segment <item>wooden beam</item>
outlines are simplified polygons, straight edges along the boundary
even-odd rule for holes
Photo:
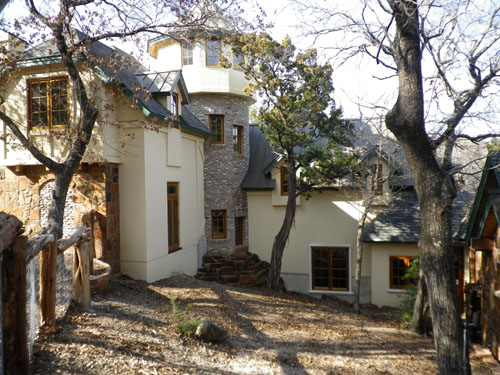
[[[53,241],[46,249],[41,252],[40,261],[40,305],[41,327],[48,330],[52,330],[55,329],[55,318],[56,296],[56,284],[57,262],[57,244]]]
[[[471,246],[474,250],[479,251],[492,251],[495,247],[495,241],[489,238],[472,238],[471,241]]]
[[[26,313],[26,258],[25,253],[27,246],[27,236],[19,236],[14,241],[10,249],[1,254],[3,258],[2,271],[2,311],[3,327],[4,369],[4,375],[27,375],[30,373],[27,340]]]
[[[37,256],[39,252],[46,248],[49,244],[54,242],[54,238],[55,238],[53,234],[42,234],[28,240],[28,247],[26,255],[27,263],[32,260],[36,256]]]

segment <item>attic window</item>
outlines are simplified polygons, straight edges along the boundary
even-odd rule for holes
[[[288,195],[289,187],[289,172],[288,167],[284,166],[283,165],[280,169],[280,193],[283,197]]]
[[[47,128],[64,127],[68,125],[69,118],[68,77],[53,77],[33,80],[28,80],[28,115],[29,129],[36,128]]]
[[[383,165],[381,164],[374,164],[372,165],[371,166],[371,192],[372,192],[376,195],[382,195],[383,193]]]

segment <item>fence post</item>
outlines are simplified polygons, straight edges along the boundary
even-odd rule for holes
[[[7,375],[26,375],[30,373],[28,348],[26,335],[27,331],[26,322],[26,260],[27,236],[18,236],[12,244],[10,250],[3,251],[2,296],[3,336],[4,352],[4,373]]]
[[[47,330],[55,329],[56,289],[57,263],[57,242],[55,241],[41,252],[40,261],[40,304],[41,326]]]
[[[75,250],[73,264],[73,300],[80,305],[84,309],[90,308],[90,241],[86,239],[79,242],[75,245]]]

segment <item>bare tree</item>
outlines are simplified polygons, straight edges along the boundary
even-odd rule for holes
[[[494,121],[498,114],[490,111],[496,107],[488,105],[499,88],[500,57],[498,53],[500,46],[500,8],[495,1],[483,3],[479,7],[468,1],[447,2],[435,1],[420,2],[387,0],[375,2],[361,2],[358,14],[336,9],[314,13],[323,15],[321,20],[315,20],[313,33],[318,37],[336,32],[352,33],[354,37],[349,40],[350,46],[335,46],[337,52],[349,57],[361,53],[369,55],[398,79],[398,94],[396,103],[386,116],[386,125],[395,135],[405,152],[417,192],[422,219],[422,230],[420,238],[421,264],[429,298],[440,374],[467,374],[467,365],[462,363],[461,355],[463,346],[461,335],[453,265],[454,258],[451,240],[451,205],[457,194],[457,186],[452,174],[458,170],[452,162],[453,149],[459,138],[466,138],[476,142],[497,135],[494,131],[487,131],[482,135],[469,126],[476,122]],[[439,145],[443,155],[437,155]]]

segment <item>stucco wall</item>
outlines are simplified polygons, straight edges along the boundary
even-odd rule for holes
[[[120,167],[120,176],[123,187],[120,193],[121,206],[122,254],[122,272],[134,278],[141,279],[151,282],[179,273],[195,275],[197,267],[197,246],[203,233],[203,182],[202,178],[203,162],[203,138],[184,133],[173,136],[167,132],[180,132],[176,129],[165,130],[158,132],[141,129],[127,129],[132,136],[125,151],[124,162]],[[179,182],[180,239],[181,250],[168,254],[167,182]],[[180,153],[175,166],[168,165],[168,137],[177,139],[180,144],[175,146]]]
[[[302,198],[296,212],[295,224],[292,228],[288,243],[283,254],[282,276],[288,289],[304,292],[320,293],[311,289],[311,273],[310,250],[311,246],[337,246],[350,248],[350,283],[348,292],[320,292],[334,294],[345,297],[352,295],[356,253],[356,233],[358,220],[361,213],[357,197],[343,192],[325,191],[320,194],[315,192],[309,200]],[[259,255],[261,259],[269,261],[274,238],[283,222],[285,207],[280,205],[273,205],[272,192],[256,192],[248,191],[249,220],[249,250]],[[364,291],[369,290],[369,281],[366,277],[370,276],[371,264],[370,250],[366,249],[361,273],[364,278]],[[367,302],[369,296],[365,295],[362,302]]]
[[[371,249],[371,257],[372,299],[372,303],[378,306],[391,306],[398,307],[400,302],[399,297],[404,291],[400,289],[390,289],[390,256],[404,256],[413,257],[417,256],[419,252],[417,244],[378,243],[367,244]]]

